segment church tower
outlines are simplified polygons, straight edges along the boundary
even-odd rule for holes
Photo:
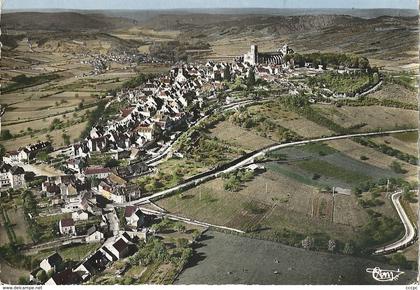
[[[258,46],[256,45],[251,45],[251,49],[250,54],[251,52],[251,58],[252,58],[250,63],[253,65],[259,64],[258,63]]]
[[[258,64],[258,49],[257,45],[251,45],[251,50],[244,54],[244,62],[248,62],[249,64],[254,65]]]

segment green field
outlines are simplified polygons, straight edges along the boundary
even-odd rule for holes
[[[59,78],[60,76],[56,74],[43,74],[35,76],[31,76],[29,77],[25,75],[22,74],[12,78],[13,83],[9,84],[3,89],[2,88],[2,93],[7,93],[15,91],[21,89],[38,85],[46,83]]]
[[[352,94],[363,91],[365,89],[372,83],[372,76],[366,73],[342,74],[337,73],[327,72],[312,78],[308,81],[310,86],[317,85],[321,87],[325,87],[337,93],[352,93]]]
[[[319,174],[327,178],[332,178],[340,180],[348,184],[353,184],[367,181],[371,179],[371,178],[363,174],[340,167],[334,165],[325,161],[321,160],[307,160],[296,163],[298,167],[308,172],[308,173],[312,173]]]
[[[321,156],[329,155],[332,154],[340,152],[324,143],[316,142],[318,143],[310,143],[306,145],[301,146],[301,149],[311,153],[315,153]]]
[[[71,246],[61,248],[56,251],[62,256],[63,260],[68,261],[80,261],[84,259],[84,258],[95,251],[100,247],[100,243],[93,243],[89,244],[82,244]],[[32,259],[42,260],[49,256],[55,252],[55,250],[45,250],[47,251],[42,251],[35,255],[31,255]]]

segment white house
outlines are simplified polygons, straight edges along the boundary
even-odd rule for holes
[[[10,187],[15,189],[22,188],[26,187],[25,176],[25,172],[23,168],[18,166],[12,166],[6,163],[2,163],[1,165],[0,163],[0,188],[3,188]]]
[[[80,210],[82,205],[81,203],[82,201],[81,195],[77,196],[66,199],[64,206],[64,207],[61,208],[61,211],[64,213],[74,212]]]
[[[88,229],[86,239],[85,239],[87,243],[97,243],[101,242],[104,238],[104,234],[100,231],[98,229],[96,226],[92,226],[92,227]]]
[[[0,188],[5,188],[10,187],[11,183],[10,182],[9,175],[8,173],[12,166],[6,163],[1,163],[0,166]]]
[[[9,151],[11,152],[7,152],[3,158],[3,161],[7,163],[10,163],[19,162],[19,152],[17,151]]]
[[[107,168],[99,167],[89,167],[84,169],[84,173],[85,177],[94,177],[100,179],[104,179],[108,177],[112,172],[111,169]]]
[[[59,230],[62,235],[76,235],[76,230],[74,222],[74,220],[70,218],[68,219],[63,219],[59,221]]]
[[[116,190],[111,193],[111,200],[116,203],[121,203],[119,204],[126,202],[127,200],[126,196],[123,191],[119,190]]]
[[[127,226],[135,228],[141,227],[144,223],[145,217],[145,215],[141,212],[142,211],[134,206],[127,206],[125,209],[125,217]]]
[[[87,212],[79,210],[80,211],[73,212],[72,215],[72,219],[75,221],[83,221],[88,220],[88,218],[89,216]]]
[[[80,173],[84,165],[84,162],[79,158],[77,159],[71,159],[67,161],[67,167],[72,170],[73,170],[78,173]]]
[[[126,240],[121,237],[119,238],[118,238],[116,242],[109,246],[107,246],[107,247],[112,254],[118,259],[120,259],[124,258],[128,256],[130,252],[130,245]]]

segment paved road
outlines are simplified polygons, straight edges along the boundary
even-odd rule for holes
[[[151,200],[155,200],[170,194],[187,188],[196,186],[199,184],[219,176],[224,173],[228,173],[236,170],[250,164],[254,163],[256,158],[263,157],[269,152],[283,148],[311,143],[329,141],[352,138],[354,137],[373,136],[396,133],[400,133],[418,131],[418,129],[406,129],[402,130],[396,130],[375,132],[351,134],[336,136],[319,138],[308,140],[287,143],[274,145],[260,150],[251,156],[243,160],[240,158],[238,162],[227,169],[216,171],[211,171],[207,174],[200,174],[198,178],[193,178],[189,181],[168,189],[137,200],[121,204],[115,204],[116,207],[124,207],[130,205],[138,205],[147,203]]]
[[[46,249],[49,249],[65,245],[69,245],[75,243],[84,243],[85,241],[86,235],[79,235],[81,236],[63,237],[62,237],[52,241],[40,244],[32,245],[33,246],[23,247],[21,250],[22,253],[29,254],[35,254]]]
[[[374,136],[387,134],[400,133],[411,132],[418,131],[418,129],[406,129],[402,130],[398,130],[384,131],[375,132],[361,133],[342,135],[329,137],[325,137],[308,140],[294,142],[282,144],[274,145],[267,148],[261,150],[257,153],[250,157],[223,171],[218,174],[224,173],[228,173],[236,170],[246,165],[253,163],[256,158],[263,157],[269,152],[277,150],[283,148],[311,143],[330,141],[350,138],[357,137]]]
[[[399,240],[384,247],[378,249],[373,253],[378,255],[381,254],[387,254],[398,250],[406,247],[410,245],[414,242],[417,235],[416,230],[410,220],[400,202],[400,198],[402,194],[402,191],[397,191],[391,195],[391,199],[405,228],[405,233],[403,237]]]

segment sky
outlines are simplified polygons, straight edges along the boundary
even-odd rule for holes
[[[361,9],[378,8],[418,9],[418,0],[206,0],[130,0],[0,0],[3,4],[3,9],[146,9],[168,9],[203,8],[236,8],[240,7],[245,8],[357,8]]]

